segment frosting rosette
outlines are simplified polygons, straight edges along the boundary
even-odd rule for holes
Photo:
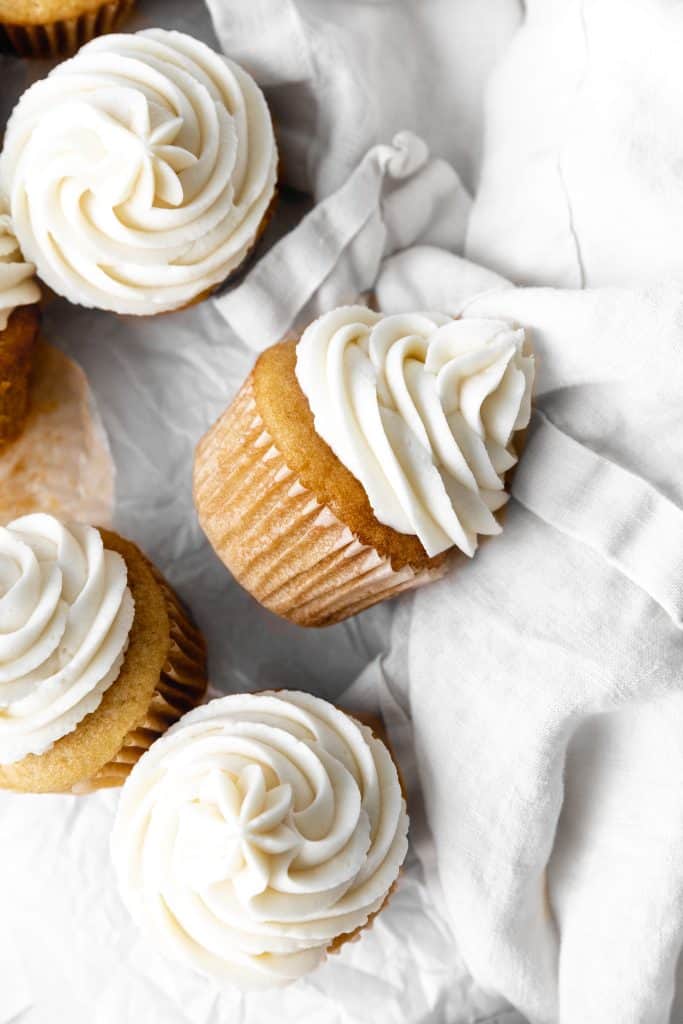
[[[10,216],[5,202],[0,198],[0,331],[5,330],[11,313],[19,306],[35,303],[40,299],[40,290],[34,278],[35,268],[32,264],[24,260],[14,233]]]
[[[313,412],[315,430],[364,488],[377,520],[401,533],[417,535],[429,557],[455,545],[470,557],[476,551],[478,534],[499,534],[501,527],[493,513],[505,503],[504,475],[517,461],[512,435],[529,423],[534,372],[533,357],[526,351],[524,330],[504,321],[470,318],[456,319],[434,312],[384,316],[363,306],[340,307],[318,318],[304,332],[297,346],[296,376]]]
[[[258,234],[276,187],[277,153],[269,111],[259,87],[241,67],[185,34],[155,29],[132,34],[99,36],[25,92],[9,119],[0,171],[21,248],[45,282],[72,302],[122,313],[152,314],[182,307],[223,280],[243,259]]]
[[[0,528],[0,764],[11,764],[30,754],[42,754],[97,708],[106,689],[115,681],[122,667],[134,614],[133,600],[127,585],[127,567],[121,555],[105,549],[98,530],[84,525],[65,525],[49,514],[30,514]]]
[[[280,691],[224,697],[189,713],[146,753],[125,783],[112,837],[112,855],[124,901],[144,932],[168,954],[205,973],[248,989],[285,985],[317,966],[334,940],[360,928],[383,905],[406,853],[408,820],[396,769],[386,746],[367,728],[326,702],[303,692]]]

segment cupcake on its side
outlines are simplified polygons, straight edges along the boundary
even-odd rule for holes
[[[386,747],[371,730],[324,700],[294,690],[219,698],[187,715],[141,759],[124,786],[112,835],[112,856],[124,903],[145,934],[165,954],[210,976],[248,990],[286,985],[315,968],[327,954],[359,934],[384,905],[396,881],[406,853],[408,820],[397,771]]]
[[[39,324],[38,302],[40,298],[40,291],[34,276],[34,267],[22,258],[5,203],[0,198],[0,450],[20,434],[27,416],[29,382]]]
[[[120,26],[134,5],[134,0],[0,0],[0,35],[4,34],[13,48],[20,56],[42,58],[64,56],[72,53],[95,36],[114,31]]]
[[[267,608],[302,625],[319,626],[337,622],[385,598],[441,576],[451,547],[473,556],[479,535],[500,533],[501,527],[494,514],[506,502],[505,474],[517,460],[513,435],[528,425],[534,372],[524,330],[501,321],[451,318],[434,312],[384,316],[363,306],[342,307],[320,317],[301,336],[264,351],[234,402],[200,442],[195,459],[194,490],[199,520],[211,544],[238,581]]]
[[[53,516],[39,513],[16,519],[0,532],[0,788],[29,792],[83,792],[121,784],[138,758],[169,725],[202,700],[206,687],[204,642],[166,582],[134,544],[109,531],[82,525],[65,525]]]
[[[9,119],[0,166],[0,184],[9,195],[15,230],[24,255],[35,263],[38,276],[56,292],[77,304],[125,314],[148,315],[184,308],[210,292],[241,264],[265,225],[276,187],[277,151],[269,111],[259,87],[241,67],[184,33],[151,30],[127,35],[108,35],[94,40],[24,93]]]

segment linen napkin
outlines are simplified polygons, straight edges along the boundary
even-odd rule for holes
[[[481,157],[484,89],[490,73],[520,23],[519,0],[421,0],[417,3],[400,0],[248,0],[206,0],[217,36],[225,52],[249,69],[264,88],[276,123],[282,156],[281,176],[288,184],[321,198],[339,188],[373,145],[388,142],[400,131],[418,132],[434,155],[449,161],[470,191],[477,178]]]
[[[680,55],[683,44],[683,7],[671,0],[526,0],[524,21],[494,73],[486,96],[483,165],[468,233],[467,256],[523,284],[550,284],[573,287],[619,284],[639,288],[682,273],[683,245],[675,227],[683,214],[680,132],[683,98],[680,86]]]
[[[391,661],[396,692],[409,702],[428,818],[435,838],[443,890],[457,941],[477,980],[500,990],[533,1021],[575,1024],[662,1022],[670,1020],[677,964],[683,941],[683,529],[682,290],[674,286],[641,293],[617,289],[571,292],[543,289],[493,289],[465,300],[456,293],[464,262],[448,254],[416,249],[387,262],[377,285],[380,304],[391,311],[442,304],[447,277],[456,285],[450,312],[510,318],[530,328],[538,362],[537,407],[502,535],[441,582],[414,596],[410,614],[394,627]]]
[[[432,158],[423,140],[407,130],[395,136],[392,145],[381,144],[372,147],[349,176],[347,181],[306,215],[292,232],[283,237],[267,252],[242,283],[215,301],[215,306],[242,340],[259,351],[279,341],[288,330],[305,324],[323,311],[355,300],[359,294],[372,287],[383,258],[418,241],[461,249],[471,201],[456,172],[444,160]]]

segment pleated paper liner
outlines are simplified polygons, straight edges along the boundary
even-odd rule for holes
[[[21,57],[48,58],[69,56],[74,53],[82,46],[97,36],[116,31],[133,8],[136,0],[112,0],[71,18],[64,18],[41,25],[0,23],[0,28],[10,46]]]
[[[446,571],[446,563],[417,571],[408,565],[395,571],[390,560],[357,539],[349,528],[300,483],[273,442],[258,413],[251,375],[230,407],[199,443],[195,465],[195,499],[202,527],[215,550],[239,582],[266,608],[300,625],[319,626],[335,623],[380,601],[440,577]]]
[[[170,645],[166,661],[162,668],[158,685],[151,700],[147,714],[141,723],[127,734],[117,755],[90,778],[74,785],[70,792],[80,795],[101,789],[121,786],[136,763],[155,741],[184,714],[201,703],[204,698],[207,686],[205,645],[201,634],[191,622],[175,594],[155,567],[149,562],[150,568],[164,595],[170,626]]]

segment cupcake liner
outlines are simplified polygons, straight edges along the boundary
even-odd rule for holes
[[[201,525],[217,553],[240,583],[266,608],[300,625],[319,626],[335,623],[382,600],[440,577],[445,572],[446,564],[417,570],[408,565],[394,570],[389,559],[357,539],[348,527],[299,482],[276,446],[258,413],[251,374],[233,403],[199,444],[195,466],[195,497]]]
[[[156,568],[149,563],[152,572],[163,593],[169,618],[171,639],[167,658],[162,668],[159,681],[143,721],[127,734],[118,753],[92,777],[74,785],[70,792],[80,795],[103,789],[122,785],[135,764],[157,739],[184,714],[202,702],[206,693],[205,646],[201,634],[191,622],[175,594]]]
[[[135,0],[111,0],[93,9],[72,18],[61,19],[42,25],[0,23],[0,27],[13,50],[21,57],[47,58],[70,55],[93,38],[116,30],[122,21],[133,8]]]

